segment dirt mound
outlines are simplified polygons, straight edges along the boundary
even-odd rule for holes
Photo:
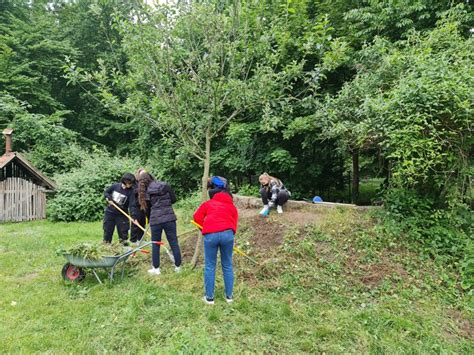
[[[283,244],[285,234],[289,228],[297,227],[301,227],[308,224],[315,224],[322,220],[321,214],[313,210],[297,209],[299,210],[287,210],[282,214],[278,214],[273,210],[269,217],[263,218],[258,213],[260,208],[239,208],[239,224],[236,239],[238,247],[245,240],[250,248],[253,255],[263,254],[267,255],[269,251],[273,250]],[[197,235],[191,234],[179,239],[183,261],[187,262],[191,261],[194,252]]]
[[[251,233],[249,240],[252,249],[259,253],[264,253],[275,248],[283,243],[283,239],[285,232],[287,229],[287,225],[271,218],[263,218],[257,215],[255,216],[245,218],[242,222],[241,233]]]
[[[201,236],[197,234],[200,232],[196,232],[196,233],[184,236],[183,236],[182,240],[179,241],[182,255],[182,258],[183,262],[190,262],[192,259],[194,252],[196,241],[197,238],[201,238]]]

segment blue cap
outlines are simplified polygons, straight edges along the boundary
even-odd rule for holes
[[[218,176],[213,176],[211,179],[211,183],[215,186],[219,188],[225,188],[225,182],[221,180]]]
[[[312,203],[318,203],[323,202],[322,198],[319,196],[315,196],[312,201],[314,202]]]

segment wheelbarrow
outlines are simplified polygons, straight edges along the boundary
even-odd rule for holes
[[[123,279],[124,275],[125,261],[138,251],[147,252],[141,249],[153,244],[163,245],[163,242],[155,242],[151,241],[151,242],[140,243],[136,248],[124,247],[125,251],[123,254],[112,256],[103,256],[97,260],[93,260],[70,254],[63,254],[68,262],[62,267],[62,276],[64,280],[78,282],[82,281],[85,277],[86,273],[86,269],[89,269],[93,274],[101,285],[102,281],[95,270],[101,268],[108,272],[109,280],[113,282],[116,269],[120,264],[121,268],[121,278]]]

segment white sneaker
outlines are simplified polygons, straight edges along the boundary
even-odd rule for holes
[[[280,214],[284,213],[283,212],[282,206],[278,205],[277,208],[277,212]]]
[[[160,268],[152,268],[148,270],[148,273],[152,275],[160,275],[161,271],[160,273]]]
[[[214,305],[215,304],[213,298],[212,300],[208,300],[206,296],[203,296],[203,300],[206,304],[210,305]]]
[[[177,274],[178,273],[181,271],[181,267],[179,266],[175,266],[174,270]]]
[[[269,206],[268,205],[264,205],[264,206],[260,212],[259,213],[259,214],[264,216],[268,214],[269,210]]]
[[[229,298],[226,296],[225,298],[227,303],[229,304],[233,302],[233,298]]]

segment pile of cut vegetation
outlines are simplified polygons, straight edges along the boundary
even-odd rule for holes
[[[124,251],[124,246],[119,243],[96,243],[84,242],[72,246],[68,248],[61,248],[57,250],[57,254],[60,255],[68,254],[90,260],[98,260],[105,256],[114,256],[122,254]]]

